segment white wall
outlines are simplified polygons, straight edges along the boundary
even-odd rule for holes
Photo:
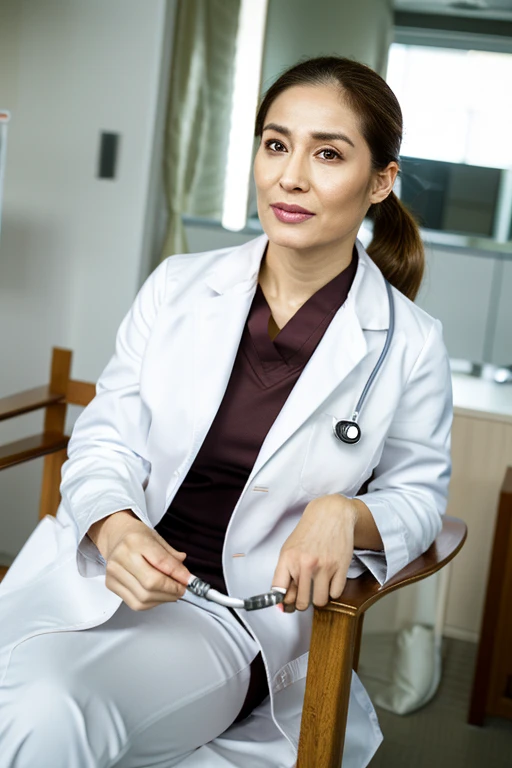
[[[496,329],[493,342],[492,362],[499,365],[512,365],[512,261],[507,261],[500,264],[497,270],[497,276],[499,280],[498,307],[496,321]]]
[[[450,250],[426,245],[426,271],[423,283],[416,302],[431,315],[440,319],[443,324],[445,342],[451,357],[479,362],[489,362],[499,365],[512,364],[512,303],[510,299],[512,288],[512,262],[496,258],[491,254]]]
[[[443,323],[444,339],[451,357],[479,361],[483,359],[488,314],[492,288],[493,269],[494,261],[484,255],[480,256],[426,246],[426,268],[425,277],[417,301],[420,306]]]
[[[68,346],[75,350],[73,376],[95,381],[112,352],[116,329],[132,301],[148,263],[148,209],[156,182],[154,173],[159,145],[154,136],[164,113],[175,0],[2,0],[0,7],[0,106],[11,110],[0,259],[0,396],[47,381],[51,345]],[[16,552],[37,519],[40,468],[33,463],[0,473],[0,550]],[[99,134],[101,130],[121,133],[117,178],[99,181],[96,176]],[[25,417],[15,435],[36,431],[39,417]],[[0,430],[0,442],[14,438],[14,426]]]

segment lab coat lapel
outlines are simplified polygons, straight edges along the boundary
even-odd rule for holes
[[[380,330],[387,328],[389,316],[386,294],[383,278],[358,241],[359,267],[347,300],[335,316],[265,439],[251,474],[255,475],[271,457],[323,403],[361,361],[367,352],[367,345],[363,329]],[[238,249],[236,259],[206,275],[204,279],[204,293],[195,305],[194,317],[196,348],[194,355],[194,382],[196,410],[194,424],[193,453],[197,451],[208,431],[224,395],[232,370],[249,310],[255,293],[260,264],[268,241],[264,235]]]
[[[195,328],[195,338],[198,339],[197,351],[194,357],[194,373],[195,391],[197,392],[194,444],[200,444],[207,432],[219,407],[228,384],[256,285],[242,293],[211,296],[201,301],[200,306],[196,306]]]
[[[251,473],[251,479],[264,465],[325,401],[363,359],[367,352],[367,342],[363,330],[383,330],[389,327],[389,309],[384,280],[379,270],[367,255],[361,243],[357,241],[359,261],[357,273],[346,301],[334,317],[317,348],[302,373],[266,438]],[[355,399],[350,408],[356,405]],[[347,418],[352,415],[347,411]]]
[[[204,276],[204,293],[195,305],[194,317],[196,348],[194,355],[194,382],[196,410],[194,429],[194,450],[202,443],[219,407],[228,384],[249,310],[255,293],[260,263],[267,244],[266,237],[261,237],[237,249],[237,259]]]
[[[253,469],[253,474],[259,471],[270,458],[302,425],[321,405],[349,374],[365,355],[367,347],[365,338],[354,309],[353,300],[347,299],[346,303],[333,319],[312,357],[306,366],[268,434],[259,454]]]

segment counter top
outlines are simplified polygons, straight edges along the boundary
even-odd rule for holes
[[[512,423],[512,384],[499,384],[486,380],[458,373],[452,373],[454,413],[458,415],[466,415],[474,417]]]

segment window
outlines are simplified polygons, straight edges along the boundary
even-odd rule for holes
[[[507,53],[394,43],[390,51],[387,80],[397,96],[402,107],[404,120],[402,199],[418,216],[425,227],[494,237],[501,240],[509,240],[512,211],[512,56]]]

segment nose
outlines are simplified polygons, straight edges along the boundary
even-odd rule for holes
[[[307,165],[305,157],[300,152],[293,152],[288,155],[287,160],[282,169],[281,177],[279,182],[282,189],[287,192],[300,191],[307,191],[309,188],[309,182],[307,170]]]

